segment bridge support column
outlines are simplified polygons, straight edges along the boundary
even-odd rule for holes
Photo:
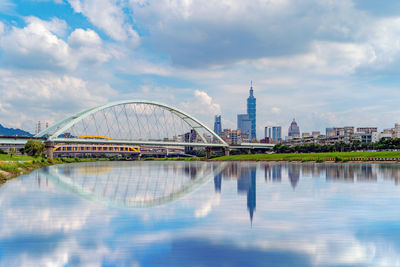
[[[53,159],[53,152],[54,146],[54,142],[48,141],[46,141],[45,144],[46,154],[48,159]]]
[[[210,147],[206,147],[206,159],[210,159],[211,157],[211,151],[212,151]]]
[[[225,156],[229,156],[230,154],[230,148],[228,147],[226,147],[224,148]]]

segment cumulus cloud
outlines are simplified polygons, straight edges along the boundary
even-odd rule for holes
[[[82,62],[95,64],[99,64],[107,61],[111,58],[111,54],[104,49],[101,39],[94,30],[75,29],[68,38],[68,44],[62,37],[66,37],[67,25],[65,21],[55,18],[49,21],[45,21],[34,17],[29,17],[25,19],[27,24],[24,28],[13,27],[7,32],[0,37],[0,46],[3,51],[3,59],[7,64],[28,69],[45,69],[52,70],[56,69],[69,70],[73,70]]]
[[[127,22],[127,18],[119,1],[113,0],[68,0],[69,4],[70,4],[76,13],[81,13],[89,19],[92,24],[101,29],[105,31],[106,34],[115,40],[120,41],[124,41],[129,40],[132,44],[137,45],[139,41],[139,36],[135,30],[133,30],[131,25]]]
[[[108,102],[110,98],[115,96],[116,92],[106,84],[102,84],[91,82],[87,82],[79,78],[73,76],[63,75],[59,76],[45,72],[41,73],[35,73],[35,75],[2,71],[0,75],[0,107],[2,111],[0,115],[0,121],[8,125],[15,127],[23,127],[28,130],[33,130],[35,121],[40,120],[52,123],[85,108],[96,106]]]
[[[69,56],[69,47],[61,38],[57,37],[56,33],[61,33],[63,25],[58,19],[54,19],[49,22],[42,21],[38,19],[29,18],[27,27],[22,28],[12,27],[11,31],[3,35],[0,40],[0,45],[3,51],[3,56],[5,61],[10,64],[16,65],[20,67],[35,68],[46,68],[50,67],[57,68],[67,68],[72,64],[71,59]]]
[[[68,42],[71,48],[73,54],[75,54],[78,60],[95,64],[100,64],[106,62],[113,56],[103,48],[102,41],[98,34],[92,30],[77,29],[71,33],[71,34],[68,38]]]
[[[198,90],[194,90],[194,96],[186,102],[184,102],[179,105],[182,109],[190,114],[195,116],[202,121],[208,123],[210,126],[212,122],[211,119],[216,114],[221,114],[221,108],[219,104],[213,102],[213,99],[204,91]]]

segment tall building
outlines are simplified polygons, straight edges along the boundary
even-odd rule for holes
[[[251,134],[251,121],[248,114],[238,114],[237,117],[237,129],[240,129],[242,133],[247,133],[247,136],[250,136]]]
[[[215,118],[214,127],[214,131],[216,134],[220,134],[222,132],[222,128],[221,115],[216,115]]]
[[[281,126],[266,126],[265,129],[265,137],[267,137],[275,143],[280,141],[281,139]]]
[[[288,136],[291,137],[300,137],[300,131],[299,127],[296,122],[294,118],[289,128],[288,132]]]
[[[251,122],[251,126],[250,139],[251,140],[254,138],[256,138],[256,99],[253,94],[253,89],[252,84],[251,82],[250,93],[250,94],[247,100],[247,113]]]

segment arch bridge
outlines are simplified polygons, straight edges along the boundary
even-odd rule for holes
[[[218,135],[199,120],[183,111],[171,106],[153,101],[137,100],[127,100],[114,102],[85,110],[67,118],[59,122],[39,133],[34,138],[44,138],[49,158],[53,156],[53,151],[56,146],[62,144],[89,144],[122,145],[143,146],[147,145],[163,147],[185,147],[189,148],[202,147],[206,147],[208,155],[212,149],[223,149],[225,153],[229,153],[229,145]]]

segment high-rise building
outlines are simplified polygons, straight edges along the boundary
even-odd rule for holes
[[[222,131],[221,115],[216,115],[215,118],[214,127],[214,131],[216,134],[220,134]]]
[[[288,136],[291,137],[300,137],[300,131],[299,127],[296,122],[294,118],[289,128],[288,132]]]
[[[250,94],[247,100],[247,113],[251,122],[251,126],[250,139],[251,140],[256,138],[256,99],[253,94],[253,89],[252,84],[251,82],[250,93]]]
[[[265,137],[267,137],[271,139],[274,143],[279,142],[281,139],[281,126],[266,126],[265,129]]]
[[[248,114],[238,114],[237,117],[237,128],[241,130],[242,133],[247,133],[247,136],[250,136],[251,134],[251,121]]]

